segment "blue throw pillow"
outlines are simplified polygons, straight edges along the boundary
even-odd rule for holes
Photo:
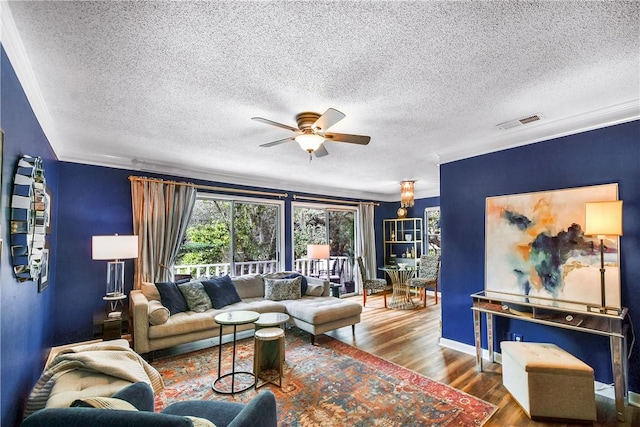
[[[162,305],[168,309],[171,315],[190,310],[182,293],[176,285],[189,282],[189,278],[175,282],[163,282],[155,283],[161,298]]]
[[[283,279],[292,279],[298,277],[302,277],[301,282],[301,294],[303,297],[306,293],[308,286],[307,280],[305,276],[302,275],[297,273],[294,273],[287,276],[280,278]]]
[[[242,301],[229,275],[226,275],[221,277],[215,278],[208,280],[202,280],[201,282],[212,303],[214,309],[219,309],[231,304],[232,304]]]

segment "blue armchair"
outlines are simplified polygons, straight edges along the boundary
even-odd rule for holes
[[[154,402],[153,391],[147,383],[134,383],[111,397],[126,401],[139,410],[137,411],[110,409],[99,409],[91,407],[84,407],[82,402],[73,402],[81,407],[42,409],[27,417],[22,423],[22,427],[82,427],[86,426],[99,427],[123,427],[138,426],[161,427],[192,427],[193,423],[187,416],[203,418],[212,422],[218,427],[277,427],[277,408],[274,394],[269,391],[263,391],[245,405],[239,403],[219,401],[183,401],[172,404],[159,413],[154,412]]]

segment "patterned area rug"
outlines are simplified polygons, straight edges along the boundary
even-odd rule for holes
[[[258,389],[258,393],[266,387],[276,394],[280,426],[403,426],[482,426],[496,411],[497,407],[470,395],[440,383],[327,336],[316,337],[316,346],[309,344],[309,335],[296,328],[286,330],[286,361],[282,389],[270,384]],[[247,402],[257,394],[253,388],[234,395],[218,394],[211,389],[217,377],[218,347],[214,347],[157,360],[151,364],[162,374],[167,388],[156,398],[156,409],[160,410],[173,402],[190,399]],[[236,371],[252,371],[253,355],[253,337],[237,342]],[[223,349],[222,374],[230,370],[232,349],[230,344],[224,344]],[[242,386],[242,379],[235,377],[236,390]]]

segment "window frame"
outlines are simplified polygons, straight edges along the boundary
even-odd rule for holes
[[[437,211],[441,214],[440,206],[434,206],[430,207],[426,207],[423,214],[424,228],[423,244],[422,253],[425,254],[429,254],[430,247],[429,240],[430,233],[429,232],[429,212]],[[434,235],[440,235],[440,242],[441,244],[439,249],[433,249],[437,252],[441,252],[442,248],[442,230],[440,226],[439,233]]]
[[[235,242],[234,235],[235,229],[234,225],[235,215],[235,202],[277,206],[277,217],[276,222],[278,229],[276,234],[277,238],[276,248],[276,265],[278,271],[284,271],[284,257],[282,256],[285,252],[285,204],[284,200],[279,200],[264,198],[249,197],[234,195],[220,194],[205,192],[198,192],[195,200],[221,200],[231,202],[231,217],[232,221],[230,227],[231,238],[230,239],[230,271],[235,271],[235,264],[236,260],[235,253]]]

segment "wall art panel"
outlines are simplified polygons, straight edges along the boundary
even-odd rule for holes
[[[486,199],[485,290],[514,293],[519,295],[551,298],[551,304],[562,307],[562,300],[584,303],[588,305],[599,306],[601,301],[600,292],[600,244],[596,236],[585,236],[585,203],[595,201],[609,201],[618,199],[618,184],[601,185],[551,191],[490,197]],[[619,242],[618,237],[608,237],[605,241],[605,277],[607,306],[620,308],[621,304],[620,289]]]

